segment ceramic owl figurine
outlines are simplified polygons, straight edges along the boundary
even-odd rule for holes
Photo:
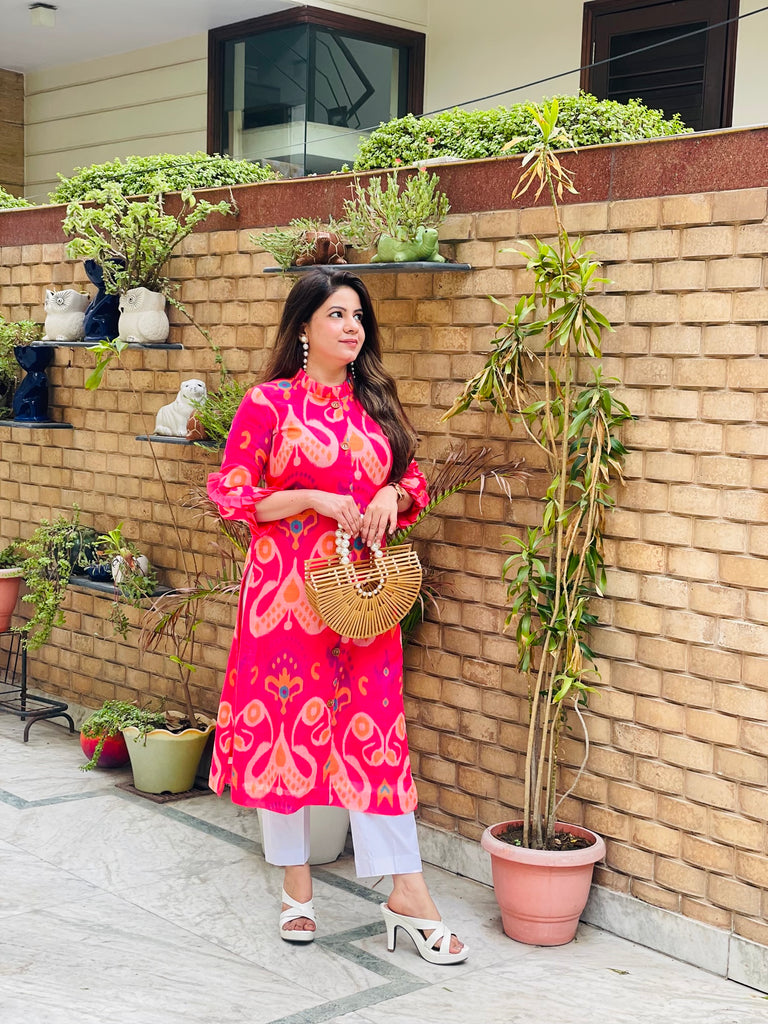
[[[46,289],[44,305],[46,315],[44,340],[53,341],[78,341],[84,338],[84,319],[85,311],[89,304],[89,296],[71,289],[56,291]]]
[[[196,404],[204,403],[207,398],[207,388],[203,381],[196,379],[190,379],[183,382],[174,401],[159,408],[156,418],[155,434],[160,435],[186,438],[188,433],[188,425],[196,410]]]
[[[153,292],[143,287],[127,290],[120,298],[119,336],[121,340],[143,344],[165,342],[169,334],[169,321],[165,311],[166,299],[162,293]]]

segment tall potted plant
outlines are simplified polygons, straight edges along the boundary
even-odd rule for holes
[[[547,471],[539,523],[507,541],[516,549],[503,565],[510,610],[505,624],[515,629],[518,667],[528,678],[529,722],[525,760],[523,819],[491,825],[481,843],[491,853],[495,888],[506,933],[519,940],[539,944],[559,944],[571,940],[588,895],[593,866],[604,854],[603,840],[587,830],[558,822],[557,809],[576,783],[558,799],[558,751],[570,711],[580,720],[585,736],[585,756],[576,778],[584,769],[589,748],[583,710],[597,674],[588,634],[597,621],[589,603],[605,591],[603,533],[606,510],[612,506],[611,481],[621,481],[625,449],[615,432],[632,415],[602,379],[600,371],[601,333],[611,325],[589,300],[597,285],[599,265],[564,230],[558,203],[564,191],[575,192],[571,177],[553,150],[570,145],[557,123],[557,101],[541,109],[531,108],[538,132],[523,163],[524,170],[512,197],[521,195],[536,183],[536,199],[545,191],[552,207],[557,238],[553,245],[537,240],[527,259],[535,282],[533,294],[522,296],[498,331],[485,366],[466,385],[445,418],[466,410],[473,401],[487,404],[511,424],[520,423],[528,439],[541,452]],[[575,371],[590,362],[593,380],[583,383]],[[548,919],[547,894],[557,903]],[[545,890],[534,885],[544,872]]]
[[[401,182],[397,170],[386,176],[384,188],[380,176],[373,176],[365,187],[356,179],[352,185],[352,197],[345,201],[341,230],[360,248],[377,247],[371,262],[446,262],[438,248],[438,228],[448,214],[450,206],[447,196],[439,188],[439,176],[422,168]]]
[[[157,178],[145,197],[127,198],[116,182],[105,182],[101,189],[89,193],[89,203],[75,199],[68,204],[62,230],[72,238],[66,245],[69,257],[95,261],[101,269],[106,294],[120,294],[119,337],[128,342],[151,343],[167,341],[169,331],[168,319],[165,312],[166,300],[172,300],[172,290],[165,265],[182,240],[212,213],[228,214],[233,212],[233,205],[223,200],[217,203],[197,199],[191,188],[181,190],[169,211],[161,179]]]

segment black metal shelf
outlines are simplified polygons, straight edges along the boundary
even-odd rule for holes
[[[298,275],[318,269],[328,273],[339,271],[349,271],[357,275],[368,274],[394,273],[398,274],[460,272],[469,272],[473,268],[469,264],[448,262],[440,263],[425,261],[416,261],[412,262],[388,263],[338,264],[318,264],[303,266],[292,266],[287,268],[277,267],[264,267],[264,274],[275,274]]]
[[[28,694],[26,665],[27,653],[21,634],[8,630],[0,634],[0,710],[16,715],[26,723],[23,734],[23,741],[27,743],[31,726],[37,721],[62,717],[69,723],[69,733],[74,733],[74,723],[72,718],[67,712],[68,706],[66,702],[52,698]]]
[[[74,429],[72,424],[52,421],[30,421],[8,420],[0,420],[0,427],[15,427],[29,429]]]

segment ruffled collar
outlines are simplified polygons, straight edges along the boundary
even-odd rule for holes
[[[293,379],[294,383],[302,387],[315,397],[321,399],[331,400],[350,396],[352,393],[352,388],[349,376],[339,385],[326,385],[312,379],[304,370],[300,368]]]

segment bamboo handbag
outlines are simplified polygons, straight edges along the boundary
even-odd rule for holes
[[[310,606],[335,633],[353,639],[369,638],[383,633],[398,624],[417,599],[421,587],[422,569],[418,556],[409,543],[398,545],[381,550],[377,542],[371,546],[371,556],[352,563],[348,555],[348,536],[342,535],[342,546],[337,532],[337,557],[329,559],[313,559],[305,562],[305,587]]]

